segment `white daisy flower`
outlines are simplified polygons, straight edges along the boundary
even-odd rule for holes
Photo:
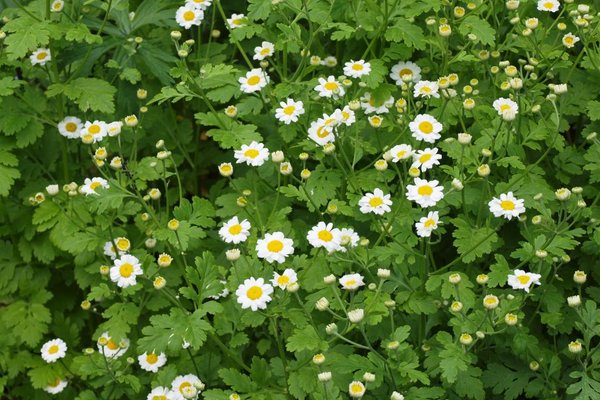
[[[58,338],[45,342],[40,351],[41,352],[41,356],[47,363],[51,363],[55,362],[60,359],[65,357],[67,349],[66,343],[62,339]]]
[[[414,201],[422,207],[425,208],[436,205],[444,196],[442,186],[438,186],[439,182],[436,180],[429,181],[415,177],[415,185],[407,185],[407,190],[406,195],[409,200]]]
[[[271,281],[272,285],[284,290],[286,289],[288,285],[292,284],[297,282],[297,276],[296,272],[292,269],[288,268],[281,274],[274,272],[274,276]]]
[[[326,56],[321,62],[320,60],[320,65],[326,66],[327,67],[332,68],[336,66],[338,62],[336,57],[334,56]]]
[[[359,398],[363,397],[366,391],[366,387],[365,386],[362,382],[358,381],[352,381],[349,385],[349,389],[348,389],[350,397],[355,398]]]
[[[83,127],[82,121],[79,118],[71,116],[66,116],[62,121],[58,123],[58,129],[60,134],[65,137],[71,139],[80,139],[80,132]]]
[[[106,125],[106,129],[109,137],[113,137],[118,136],[121,132],[123,124],[123,122],[121,121],[115,121]]]
[[[560,6],[560,2],[557,0],[538,0],[537,5],[537,10],[542,11],[550,12],[554,12],[558,11]]]
[[[313,89],[318,92],[319,92],[319,96],[322,97],[337,99],[345,95],[345,91],[342,85],[338,82],[334,76],[329,76],[327,79],[321,78],[318,79],[319,84]]]
[[[186,6],[193,7],[201,10],[205,10],[212,4],[212,0],[186,0]]]
[[[380,105],[376,105],[374,98],[372,98],[370,93],[366,92],[360,99],[361,103],[361,108],[364,110],[365,114],[377,113],[378,114],[384,114],[389,112],[389,107],[392,107],[394,104],[394,98],[390,96],[384,103]]]
[[[316,248],[323,247],[330,253],[340,249],[341,245],[340,229],[334,228],[332,223],[320,222],[310,230],[307,235],[307,239],[312,246]]]
[[[580,41],[579,37],[570,32],[566,34],[565,34],[562,39],[562,44],[567,48],[572,48],[574,47],[576,43]]]
[[[521,270],[517,269],[514,270],[514,274],[508,275],[507,283],[514,289],[524,289],[528,294],[530,289],[533,284],[541,285],[540,280],[542,275],[528,272]]]
[[[250,234],[251,225],[249,221],[245,219],[240,222],[237,216],[235,216],[232,218],[223,225],[219,231],[219,235],[223,241],[227,243],[231,243],[238,244],[246,241]]]
[[[518,104],[512,100],[507,98],[498,98],[493,103],[493,107],[503,119],[507,121],[511,121],[515,119],[516,115],[518,112]]]
[[[332,115],[332,117],[336,119],[339,123],[339,124],[343,124],[347,126],[350,126],[357,121],[356,120],[355,112],[347,105],[342,109],[336,109]]]
[[[297,122],[300,115],[304,114],[305,112],[302,101],[295,101],[291,98],[287,98],[286,102],[280,102],[281,107],[276,109],[275,117],[280,121],[288,125],[293,122]]]
[[[100,337],[99,342],[101,339],[107,343],[105,345],[97,344],[98,351],[106,357],[116,359],[120,357],[126,353],[129,347],[130,343],[129,339],[124,338],[117,344],[110,336],[108,332],[104,332]]]
[[[393,147],[388,151],[391,157],[393,162],[396,163],[402,160],[409,159],[413,154],[413,150],[411,146],[407,144],[401,144]]]
[[[494,215],[496,217],[504,217],[509,220],[520,215],[525,212],[524,201],[523,199],[518,199],[514,196],[512,192],[509,192],[505,194],[500,194],[499,198],[493,198],[488,204],[490,210]]]
[[[64,1],[62,0],[55,0],[51,3],[50,10],[52,12],[57,13],[61,12],[64,8]]]
[[[240,77],[238,80],[241,86],[240,88],[242,92],[247,93],[253,93],[259,91],[267,85],[270,79],[267,73],[260,68],[255,68],[246,73],[246,77]]]
[[[311,126],[309,127],[308,134],[309,138],[316,142],[318,144],[322,146],[328,143],[335,141],[335,136],[334,132],[337,125],[337,119],[324,115],[324,118],[320,118],[316,121],[311,122]]]
[[[245,163],[250,166],[262,166],[269,156],[269,150],[264,145],[264,144],[254,141],[247,145],[242,145],[240,150],[235,150],[234,155],[236,159],[236,163]]]
[[[159,386],[159,387],[154,388],[147,396],[147,400],[174,400],[176,399],[176,395],[169,389],[168,388]]]
[[[57,394],[61,392],[65,389],[68,384],[68,381],[60,379],[61,378],[56,378],[53,382],[48,385],[44,387],[44,391],[45,391],[50,394]]]
[[[113,260],[117,257],[117,254],[114,246],[112,242],[110,241],[109,241],[105,243],[103,247],[103,254],[109,257]]]
[[[110,188],[108,181],[103,178],[99,177],[95,177],[91,179],[87,178],[84,180],[84,184],[81,188],[81,192],[87,195],[97,195],[95,190],[100,187],[103,188]]]
[[[443,127],[441,123],[437,121],[434,117],[428,114],[419,114],[413,121],[409,123],[409,128],[414,138],[420,141],[424,141],[428,143],[433,143],[437,140],[441,138],[440,132],[442,131]]]
[[[340,239],[340,246],[339,251],[346,252],[348,248],[352,248],[357,247],[360,238],[358,234],[351,228],[341,228],[339,233]]]
[[[256,250],[258,258],[264,259],[270,263],[276,262],[279,263],[283,263],[288,256],[294,253],[293,240],[286,238],[282,232],[274,232],[272,233],[267,233],[263,239],[259,239],[256,244]]]
[[[345,75],[354,78],[359,78],[370,73],[371,69],[371,64],[362,60],[357,61],[351,60],[352,61],[346,62],[343,70]]]
[[[144,274],[139,259],[131,255],[126,254],[117,259],[114,260],[114,266],[110,268],[110,277],[112,281],[116,283],[118,287],[125,288],[130,286],[137,285],[136,276]]]
[[[393,66],[389,75],[391,79],[393,79],[398,86],[402,85],[404,81],[403,82],[402,76],[411,76],[411,81],[416,82],[420,81],[421,77],[421,68],[413,62],[407,61],[409,62],[400,62]]]
[[[440,98],[439,91],[439,87],[437,82],[424,80],[416,83],[414,89],[413,93],[414,97],[427,97],[427,98],[431,97]]]
[[[192,374],[188,374],[186,375],[181,375],[174,378],[171,389],[174,395],[174,400],[185,400],[190,398],[185,394],[190,393],[186,390],[192,387],[196,389],[198,394],[204,386],[203,382],[196,376]]]
[[[80,133],[81,138],[88,136],[92,138],[94,143],[100,141],[106,137],[107,133],[107,127],[105,122],[96,120],[92,122],[86,121]]]
[[[363,196],[359,201],[360,211],[365,214],[371,212],[378,215],[382,215],[387,212],[391,212],[391,207],[389,207],[393,204],[390,194],[384,194],[381,189],[377,188],[372,193],[368,193]]]
[[[263,278],[256,279],[252,277],[245,280],[243,284],[239,285],[238,289],[236,290],[237,302],[241,304],[242,309],[250,308],[253,312],[259,309],[266,309],[267,305],[272,299],[269,295],[273,293],[273,288],[270,284],[265,284]]]
[[[163,353],[158,354],[145,352],[138,357],[138,361],[142,369],[146,371],[156,373],[160,368],[166,364],[167,358],[165,354]]]
[[[199,8],[192,6],[187,4],[177,9],[175,19],[178,24],[185,29],[189,29],[193,26],[199,26],[204,18],[204,12]]]
[[[263,60],[268,57],[271,57],[274,53],[274,44],[270,42],[264,41],[263,41],[261,45],[262,46],[255,47],[254,51],[255,53],[253,57],[254,60]]]
[[[51,54],[50,49],[44,48],[39,48],[31,54],[30,59],[32,65],[39,65],[37,64],[44,66],[47,62],[51,60]]]
[[[413,162],[412,167],[419,168],[424,172],[429,169],[433,168],[434,165],[438,165],[441,163],[438,161],[442,159],[442,155],[438,153],[438,148],[426,148],[423,150],[418,150],[413,156]]]
[[[429,212],[427,216],[420,218],[419,222],[415,223],[415,227],[417,231],[417,235],[421,237],[430,237],[433,231],[433,230],[437,229],[439,222],[439,214],[436,210],[432,212]]]
[[[339,278],[339,282],[343,289],[348,290],[356,290],[361,286],[365,285],[363,276],[357,273],[352,274],[347,274]]]
[[[247,20],[244,14],[232,14],[230,18],[227,19],[227,23],[229,28],[232,29],[238,28],[246,25]]]

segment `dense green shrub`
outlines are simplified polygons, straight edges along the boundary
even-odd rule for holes
[[[600,254],[600,143],[596,133],[600,118],[599,5],[571,1],[313,0],[147,0],[0,0],[0,330],[0,397],[8,399],[266,399],[518,399],[600,399],[600,297],[598,261]]]

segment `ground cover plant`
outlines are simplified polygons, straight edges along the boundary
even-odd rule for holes
[[[0,397],[4,399],[155,400],[320,399],[600,399],[600,271],[600,204],[600,96],[599,3],[549,0],[472,1],[412,0],[107,0],[0,0],[0,326]]]

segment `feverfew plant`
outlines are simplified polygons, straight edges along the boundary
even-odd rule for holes
[[[0,398],[104,400],[371,399],[600,399],[600,294],[597,261],[600,256],[600,140],[598,4],[553,0],[448,2],[436,0],[251,0],[105,1],[22,0],[4,3],[0,13],[0,248],[2,276],[0,283]]]

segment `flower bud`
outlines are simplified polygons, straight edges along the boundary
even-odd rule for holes
[[[577,354],[581,352],[582,352],[583,348],[581,342],[580,343],[577,339],[576,341],[573,341],[568,344],[568,348],[569,352],[574,353],[572,354]]]
[[[307,169],[303,169],[300,174],[301,178],[304,180],[308,179],[311,175],[311,171]]]
[[[336,277],[332,274],[331,274],[324,277],[323,280],[325,284],[334,284],[336,281]]]
[[[323,297],[321,297],[315,304],[315,308],[320,311],[324,311],[328,309],[330,304],[327,298]]]
[[[296,282],[291,282],[293,283],[289,283],[286,287],[286,290],[291,293],[295,293],[300,289],[300,285]]]
[[[561,188],[557,190],[556,189],[555,194],[556,198],[561,201],[565,201],[569,199],[571,195],[571,191],[569,189],[565,188]]]
[[[364,309],[353,309],[355,310],[348,311],[348,318],[351,323],[357,324],[359,323],[363,320],[364,316]]]
[[[225,252],[226,258],[228,261],[232,262],[238,260],[240,257],[241,253],[239,249],[235,248],[236,249],[230,249]]]
[[[488,275],[484,274],[479,274],[476,278],[476,282],[481,285],[485,285],[489,280],[489,279]]]
[[[542,259],[548,256],[548,255],[547,251],[542,249],[537,249],[539,250],[536,250],[535,254],[538,258],[542,258]]]
[[[175,231],[179,228],[180,224],[180,222],[176,219],[174,218],[170,220],[167,225],[168,229]]]
[[[328,155],[333,153],[335,150],[335,146],[334,144],[330,142],[331,143],[326,143],[323,147],[323,152]]]
[[[374,382],[376,378],[376,377],[373,373],[367,372],[366,371],[363,375],[363,380],[367,382]]]
[[[473,339],[471,335],[467,333],[463,333],[459,338],[460,343],[464,345],[470,345],[473,341]]]
[[[182,35],[181,32],[177,31],[172,31],[170,34],[171,38],[174,40],[178,40],[180,39]]]
[[[489,176],[490,172],[490,168],[488,164],[481,164],[477,169],[478,176],[485,177]]]
[[[573,279],[575,283],[580,284],[584,284],[587,280],[587,276],[585,272],[583,271],[578,270],[574,272]]]
[[[398,341],[392,341],[388,343],[386,347],[390,350],[395,350],[399,348],[400,344]]]
[[[388,269],[379,268],[377,272],[377,276],[382,279],[386,279],[390,277],[391,273],[392,272]]]
[[[535,371],[534,372],[538,370],[540,366],[538,362],[534,360],[529,363],[529,367],[531,371]]]
[[[499,300],[497,296],[493,295],[486,295],[483,300],[483,306],[487,309],[491,310],[497,308],[499,304]]]
[[[145,240],[145,246],[150,249],[155,247],[157,242],[156,239],[152,238],[149,238]]]
[[[581,299],[579,295],[573,295],[575,296],[571,296],[567,297],[567,302],[570,307],[579,307],[577,306],[581,305]]]
[[[461,282],[461,275],[458,273],[451,273],[448,278],[449,282],[453,284],[457,284]]]
[[[315,365],[320,365],[324,363],[326,359],[324,355],[321,353],[320,353],[313,356],[312,360]]]
[[[464,188],[464,186],[462,182],[459,179],[455,178],[454,178],[451,183],[452,186],[455,190],[460,191]]]
[[[148,194],[152,200],[156,200],[160,199],[161,195],[161,191],[157,188],[152,188],[148,193]]]
[[[331,380],[332,378],[332,374],[330,371],[326,371],[318,374],[318,380],[321,382],[326,382]]]
[[[414,178],[414,177],[418,177],[420,175],[420,171],[419,169],[415,167],[411,167],[408,172],[410,176]]]
[[[460,312],[463,308],[463,304],[459,301],[455,301],[451,303],[450,310],[453,312]]]
[[[390,400],[403,400],[406,398],[403,395],[396,391],[394,391],[390,396]]]
[[[458,136],[458,142],[463,145],[467,145],[471,143],[472,137],[473,136],[467,133],[459,133]]]
[[[511,313],[507,313],[504,318],[505,323],[510,326],[513,326],[517,324],[518,322],[518,316],[516,315]]]
[[[384,171],[387,170],[388,166],[388,164],[386,160],[384,159],[380,159],[376,161],[374,165],[376,170],[380,171]]]
[[[165,278],[161,276],[158,276],[154,279],[153,284],[154,288],[158,290],[162,289],[163,288],[166,286],[166,280]]]
[[[338,330],[338,328],[336,324],[335,323],[331,323],[326,326],[326,333],[330,335],[336,334]]]

